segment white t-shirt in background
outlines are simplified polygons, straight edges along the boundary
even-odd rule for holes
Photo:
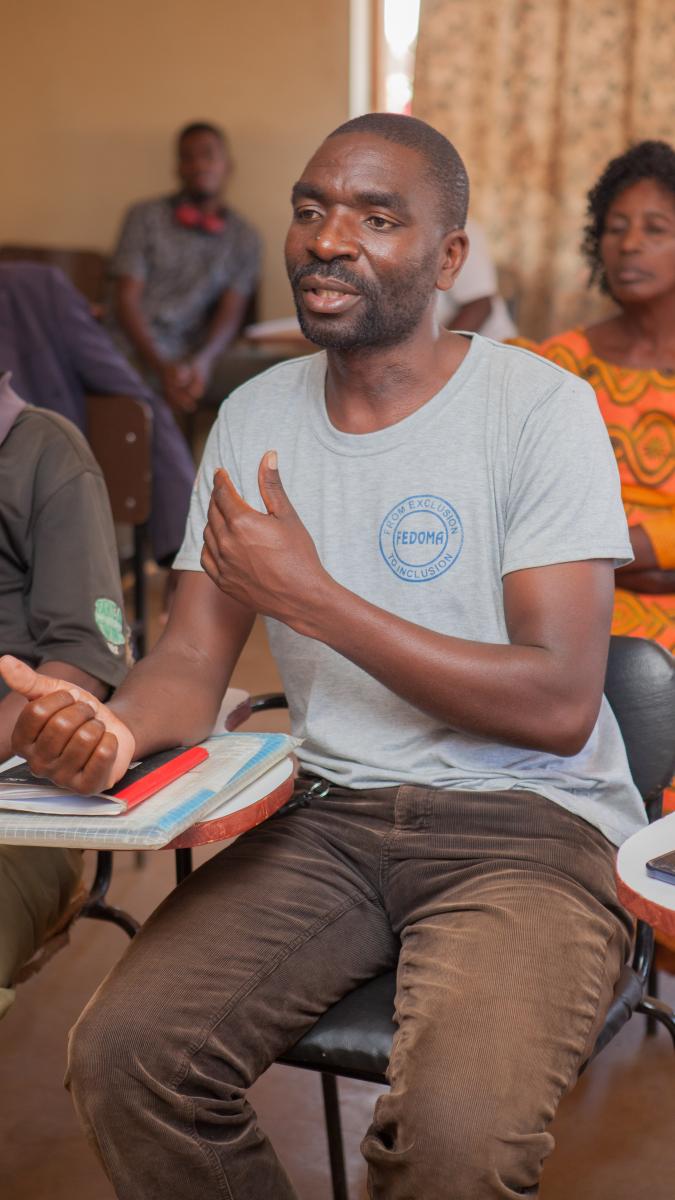
[[[475,300],[485,297],[492,297],[492,311],[481,327],[479,333],[499,341],[516,336],[517,330],[499,290],[497,275],[490,253],[485,233],[479,224],[468,217],[465,230],[469,236],[470,245],[468,257],[454,285],[449,291],[439,292],[438,309],[441,322],[446,328],[453,328],[456,316],[461,308]]]

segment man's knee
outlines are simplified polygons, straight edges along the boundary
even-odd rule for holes
[[[52,848],[0,845],[0,987],[10,986],[16,979],[20,971],[47,938],[69,919],[75,904],[82,867],[82,855],[80,851]]]
[[[488,1090],[478,1094],[469,1087],[457,1091],[451,1085],[434,1095],[430,1089],[415,1097],[386,1094],[378,1102],[373,1123],[362,1145],[362,1151],[370,1166],[373,1199],[424,1196],[425,1200],[491,1200],[513,1194],[536,1196],[543,1162],[553,1148],[553,1137],[542,1128],[527,1128],[527,1122],[517,1114],[517,1105],[498,1102]]]
[[[104,990],[91,1000],[70,1032],[66,1081],[80,1105],[87,1107],[97,1104],[99,1097],[119,1104],[120,1093],[133,1091],[137,1085],[146,1086],[160,1074],[160,1060],[164,1044],[164,1032],[144,1014],[142,1000],[137,1005],[125,1004],[107,994],[104,984]]]

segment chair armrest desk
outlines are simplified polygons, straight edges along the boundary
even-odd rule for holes
[[[666,935],[675,936],[675,886],[649,876],[646,870],[647,860],[675,849],[675,813],[671,813],[655,821],[627,839],[619,849],[616,866],[618,895],[621,902],[629,911]]]

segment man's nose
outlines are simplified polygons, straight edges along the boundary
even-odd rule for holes
[[[337,214],[327,214],[316,227],[311,248],[316,256],[325,260],[341,257],[345,257],[355,259],[358,255],[358,243],[354,235],[352,223]]]

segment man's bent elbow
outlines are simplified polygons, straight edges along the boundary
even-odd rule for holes
[[[573,757],[583,750],[592,734],[598,717],[599,705],[591,705],[585,706],[578,705],[574,706],[562,706],[550,715],[540,748],[559,757]]]

